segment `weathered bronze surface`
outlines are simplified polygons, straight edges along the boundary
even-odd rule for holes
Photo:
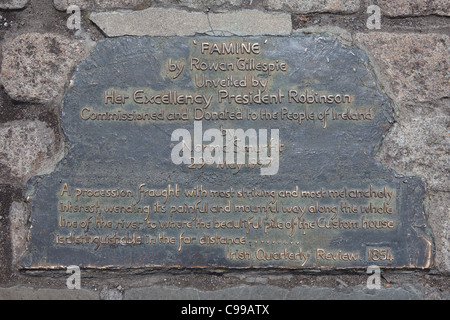
[[[218,267],[359,268],[375,265],[396,268],[428,268],[432,260],[433,245],[423,212],[424,184],[419,178],[400,177],[377,161],[375,155],[393,121],[393,111],[386,96],[380,92],[367,57],[358,48],[350,48],[324,37],[297,36],[286,38],[220,38],[206,37],[184,38],[121,38],[105,40],[99,43],[89,58],[78,66],[64,100],[62,126],[67,138],[68,153],[55,172],[30,182],[31,232],[29,251],[21,261],[24,268],[40,268],[76,265],[87,267]]]

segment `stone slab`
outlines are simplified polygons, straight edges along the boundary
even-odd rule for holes
[[[261,301],[266,300],[328,300],[424,300],[424,292],[423,287],[413,285],[409,286],[401,287],[382,288],[378,290],[372,290],[368,289],[363,286],[359,286],[348,288],[332,288],[320,287],[298,286],[288,289],[270,285],[257,285],[255,286],[242,286],[213,291],[206,291],[193,288],[160,287],[142,288],[136,288],[125,291],[124,300],[169,300],[173,299],[178,300],[202,301],[217,300],[257,300]]]
[[[424,34],[410,33],[404,34],[380,32],[356,34],[355,42],[364,47],[378,66],[381,80],[393,98],[400,102],[420,102],[437,100],[449,96],[450,88],[450,80],[448,72],[450,62],[449,35],[432,33]]]
[[[376,264],[386,268],[430,268],[433,260],[433,240],[423,211],[424,185],[420,178],[399,176],[374,159],[383,139],[393,122],[393,111],[387,96],[380,92],[367,55],[357,48],[344,46],[332,38],[307,36],[277,37],[239,37],[229,38],[196,36],[192,37],[120,37],[101,41],[89,57],[78,66],[64,100],[62,125],[70,150],[55,172],[30,182],[28,194],[32,208],[30,249],[20,261],[24,268],[59,268],[68,265],[96,268],[279,268],[341,270]]]
[[[75,65],[87,52],[81,41],[74,41],[59,35],[47,33],[43,34],[39,33],[27,33],[19,36],[10,41],[6,42],[3,46],[3,55],[1,75],[1,81],[7,93],[12,99],[25,102],[46,103],[61,99],[63,94],[64,88],[72,69]]]
[[[91,13],[90,20],[94,23],[109,37],[128,36],[186,36],[209,33],[217,36],[234,34],[239,36],[252,35],[289,35],[292,30],[292,24],[290,15],[281,13],[271,13],[255,10],[244,10],[221,13],[214,13],[190,12],[176,9],[154,8],[137,11],[117,12],[107,12]]]
[[[397,106],[398,117],[397,122],[386,137],[380,150],[379,157],[383,163],[392,167],[400,174],[418,176],[424,178],[427,182],[429,189],[439,191],[450,191],[450,175],[448,171],[448,164],[450,161],[450,156],[448,152],[448,147],[450,144],[450,138],[448,134],[448,120],[450,116],[450,102],[447,98],[434,103],[424,103],[420,104],[408,103],[402,103]]]
[[[360,0],[318,0],[307,1],[301,0],[264,0],[263,2],[265,7],[271,10],[282,10],[289,11],[295,13],[301,13],[305,14],[314,13],[320,13],[324,12],[331,13],[355,13],[359,11],[360,7]]]
[[[26,226],[27,224],[27,209],[25,203],[19,202],[13,202],[11,205],[9,218],[10,224],[10,229],[11,241],[13,257],[13,265],[17,265],[20,257],[22,256],[26,249],[26,242],[28,231]]]
[[[81,10],[88,9],[93,9],[94,7],[94,2],[91,0],[53,0],[53,3],[56,9],[62,11],[66,11],[69,6],[74,5],[78,6]]]
[[[70,5],[75,5],[79,6],[81,10],[90,9],[127,9],[140,8],[138,7],[147,1],[145,0],[53,0],[54,5],[56,9],[62,11],[66,11]]]
[[[24,121],[14,121],[0,124],[0,166],[2,169],[0,175],[0,182],[5,184],[12,182],[25,184],[30,177],[40,174],[48,173],[56,163],[60,157],[57,153],[58,148],[54,133],[52,129],[47,127],[46,123],[39,121],[32,121],[26,120]]]
[[[165,300],[170,301],[174,300],[187,301],[216,301],[218,307],[220,300],[234,300],[238,301],[249,300],[281,300],[285,301],[290,300],[424,300],[424,288],[416,285],[382,288],[378,290],[371,290],[361,286],[345,288],[341,287],[334,288],[320,287],[298,286],[288,289],[270,285],[241,285],[241,286],[209,291],[192,288],[182,288],[163,286],[156,286],[140,288],[131,288],[124,291],[123,300],[137,300],[158,301]],[[104,288],[100,293],[85,289],[77,290],[18,287],[0,288],[0,300],[119,300],[123,297],[110,297],[103,295]]]
[[[214,13],[208,15],[211,28],[210,33],[220,36],[220,30],[235,35],[244,36],[251,35],[255,36],[264,35],[289,35],[292,30],[292,22],[289,14],[279,13],[270,13],[257,10],[241,10],[235,11],[214,14]]]
[[[431,192],[428,198],[426,207],[427,211],[430,216],[429,220],[435,237],[436,247],[435,263],[436,269],[445,274],[450,275],[450,228],[449,213],[450,201],[448,196],[448,192]]]
[[[213,10],[218,8],[223,9],[232,8],[236,9],[241,7],[246,2],[242,0],[156,0],[156,3],[167,6],[169,2],[173,6],[185,7],[200,10],[208,10],[212,8]],[[247,3],[248,5],[248,0]]]
[[[145,10],[130,12],[107,12],[91,13],[90,20],[94,23],[109,37],[115,37],[127,35],[138,36],[182,36],[193,35],[198,32],[202,33],[210,30],[206,14],[194,12],[189,12],[175,9],[149,8]]]
[[[38,289],[26,287],[13,287],[11,288],[0,288],[0,300],[99,300],[99,294],[95,292],[86,290],[50,289],[40,288]]]
[[[416,0],[412,1],[408,0],[382,0],[377,2],[382,11],[382,14],[387,16],[394,17],[424,16],[429,15],[437,15],[450,16],[450,5],[449,1],[445,0],[435,0],[431,1],[423,0]]]
[[[0,2],[0,9],[21,9],[25,7],[28,4],[29,0],[4,0]]]

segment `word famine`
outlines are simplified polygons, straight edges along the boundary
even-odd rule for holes
[[[217,54],[221,55],[232,54],[260,54],[260,44],[257,42],[254,43],[250,42],[244,43],[246,42],[233,42],[227,43],[223,42],[221,43],[217,43],[201,42],[201,54]]]

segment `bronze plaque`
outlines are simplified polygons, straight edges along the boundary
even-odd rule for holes
[[[429,268],[432,260],[433,243],[423,211],[424,183],[416,177],[400,177],[377,161],[375,155],[393,121],[393,111],[388,99],[379,89],[368,58],[357,48],[344,46],[327,37],[294,36],[290,37],[232,38],[211,37],[173,38],[123,37],[101,41],[89,57],[77,67],[65,96],[62,114],[62,127],[67,139],[67,153],[54,172],[30,181],[31,231],[29,250],[22,259],[23,268],[46,268],[64,266],[140,268],[151,267],[217,267],[242,268],[263,267],[320,269],[364,268],[371,265],[395,268]]]

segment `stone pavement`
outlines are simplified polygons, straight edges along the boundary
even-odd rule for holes
[[[254,286],[241,286],[213,291],[206,291],[193,288],[185,288],[158,286],[135,288],[120,291],[106,287],[99,292],[86,290],[52,289],[38,289],[22,287],[4,288],[0,290],[0,300],[117,300],[187,300],[194,301],[217,300],[256,300],[260,301],[267,300],[388,300],[425,300],[425,290],[419,286],[408,286],[377,289],[368,289],[363,286],[355,287],[348,287],[328,288],[301,286],[288,289],[267,285],[256,285]],[[450,299],[450,293],[447,292],[439,298]]]

